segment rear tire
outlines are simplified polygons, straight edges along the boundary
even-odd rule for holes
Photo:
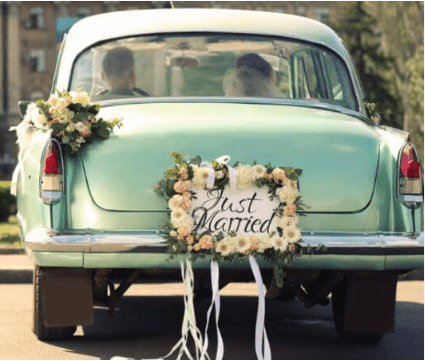
[[[44,325],[43,305],[42,286],[42,276],[43,269],[37,265],[34,270],[33,282],[34,292],[34,320],[33,331],[36,336],[38,340],[59,340],[68,339],[72,337],[76,330],[76,326],[62,327],[48,327]]]
[[[374,344],[379,343],[382,338],[384,334],[382,333],[349,332],[344,330],[344,323],[347,288],[347,282],[345,278],[342,282],[338,284],[336,288],[332,293],[332,303],[334,323],[336,332],[339,337],[344,340],[350,342],[366,344]]]

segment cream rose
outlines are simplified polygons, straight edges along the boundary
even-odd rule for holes
[[[240,165],[235,168],[236,172],[237,187],[240,189],[247,189],[253,186],[253,184],[255,180],[254,172],[251,166],[247,165]]]
[[[209,172],[208,168],[201,168],[197,166],[192,166],[192,167],[194,174],[191,183],[194,187],[200,189],[204,189],[207,183]]]
[[[72,91],[69,93],[71,98],[72,103],[78,103],[82,105],[82,106],[86,106],[88,105],[90,101],[90,97],[89,96],[86,92],[76,91]]]
[[[285,172],[281,169],[279,168],[275,168],[272,173],[275,183],[279,183],[285,181],[283,180],[287,179]]]
[[[297,225],[299,221],[299,217],[296,215],[292,215],[294,216],[284,216],[281,218],[279,218],[277,223],[279,227],[283,229],[290,226],[295,226]]]
[[[254,175],[254,177],[255,179],[262,178],[265,172],[266,172],[266,168],[262,165],[258,164],[259,165],[254,165],[252,168]]]
[[[278,193],[279,198],[282,202],[286,201],[287,204],[293,204],[295,200],[299,195],[299,191],[291,186],[287,185],[286,185],[282,187]]]

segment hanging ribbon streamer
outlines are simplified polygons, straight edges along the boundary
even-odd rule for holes
[[[194,277],[191,258],[190,255],[186,255],[185,260],[180,261],[181,269],[181,273],[184,286],[184,313],[182,325],[182,337],[173,347],[167,355],[156,360],[162,360],[166,359],[172,355],[179,349],[178,357],[175,360],[180,360],[184,354],[189,360],[200,360],[201,354],[205,359],[210,360],[209,356],[203,348],[203,344],[202,335],[196,324],[196,319],[194,307]],[[192,337],[195,348],[195,359],[192,355],[188,347],[189,336]],[[110,359],[113,360],[132,360],[129,358],[116,356]]]
[[[205,356],[208,348],[208,336],[207,332],[208,330],[210,317],[212,310],[215,305],[215,316],[217,335],[217,348],[215,360],[222,360],[224,352],[224,346],[222,337],[219,328],[220,301],[219,286],[219,267],[217,262],[213,259],[210,264],[211,266],[211,274],[212,296],[212,301],[207,313],[207,318],[205,330],[204,343],[203,349],[200,360],[205,360]]]
[[[258,293],[258,307],[256,323],[255,342],[255,347],[258,360],[271,360],[271,351],[270,346],[265,327],[265,297],[264,288],[263,282],[258,264],[254,256],[249,255],[249,260],[252,271],[257,285]]]
[[[189,350],[187,343],[190,335],[193,340],[195,348],[195,359],[198,360],[203,350],[203,342],[201,333],[196,324],[196,319],[194,307],[194,277],[191,258],[187,255],[185,261],[181,261],[181,271],[184,288],[184,313],[182,325],[182,337],[176,344],[170,352],[165,358],[171,356],[176,350],[180,348],[177,360],[180,360],[184,353],[190,360],[194,359]],[[207,359],[211,358],[206,354]]]

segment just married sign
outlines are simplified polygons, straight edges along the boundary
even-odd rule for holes
[[[277,230],[277,223],[276,211],[280,202],[277,197],[270,201],[266,187],[251,190],[233,191],[228,188],[197,191],[194,199],[192,199],[192,207],[188,210],[194,221],[194,233],[201,234],[207,232],[213,235],[221,233],[225,234],[229,233],[233,233],[237,235],[246,234],[268,234]]]

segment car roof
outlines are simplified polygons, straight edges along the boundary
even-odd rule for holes
[[[359,99],[362,90],[350,56],[342,41],[334,31],[324,24],[315,20],[299,16],[271,12],[242,10],[218,9],[155,9],[151,10],[136,10],[113,12],[91,16],[78,21],[71,29],[67,35],[59,66],[52,91],[67,89],[74,62],[78,55],[86,49],[96,44],[109,40],[146,34],[187,33],[226,33],[276,36],[304,41],[324,46],[332,50],[344,60],[354,81],[354,86]]]
[[[134,10],[106,13],[85,18],[76,23],[69,32],[69,40],[76,43],[71,45],[78,52],[96,43],[111,39],[135,35],[164,33],[187,32],[222,32],[280,36],[308,41],[326,46],[343,56],[343,46],[338,36],[329,27],[318,21],[303,17],[285,14],[259,11],[216,9],[155,9],[153,10]]]

